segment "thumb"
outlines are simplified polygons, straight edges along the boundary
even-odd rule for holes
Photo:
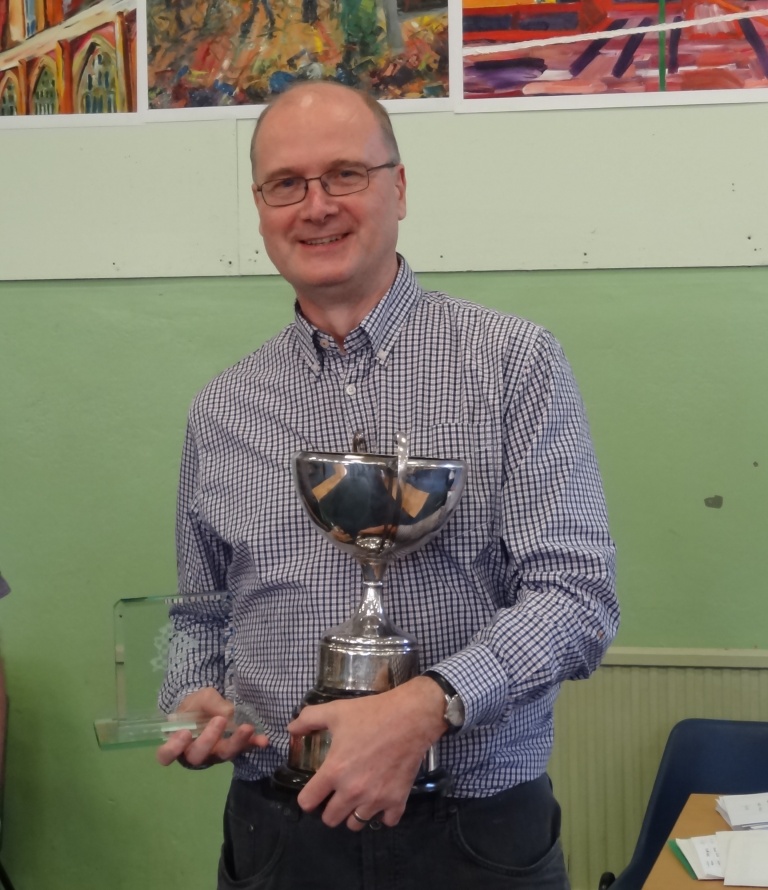
[[[189,695],[179,705],[176,713],[184,713],[188,714],[193,712],[207,718],[221,716],[228,720],[234,715],[234,704],[222,696],[215,688],[204,688]]]

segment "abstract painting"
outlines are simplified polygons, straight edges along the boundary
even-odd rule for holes
[[[766,93],[747,93],[768,88],[768,0],[569,0],[565,2],[517,3],[512,0],[463,0],[463,99],[540,99],[559,97],[676,96],[698,94],[695,101],[705,101],[707,91],[730,91],[722,101],[768,100]],[[542,100],[536,107],[547,107]]]
[[[147,82],[149,110],[161,110],[260,105],[297,80],[334,80],[365,89],[378,99],[438,99],[448,97],[448,8],[430,0],[182,0],[147,0]]]

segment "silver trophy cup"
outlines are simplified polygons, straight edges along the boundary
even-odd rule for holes
[[[296,712],[306,705],[384,692],[414,677],[419,671],[418,641],[395,626],[384,612],[382,600],[384,575],[391,559],[422,547],[440,531],[457,506],[465,485],[467,466],[465,461],[409,458],[407,436],[398,433],[396,456],[368,454],[358,451],[348,454],[298,452],[292,459],[293,478],[304,508],[314,523],[333,544],[357,559],[362,569],[362,601],[346,622],[326,632],[319,644],[319,658],[315,685],[305,696]],[[291,737],[288,761],[275,772],[274,781],[283,786],[301,788],[323,762],[332,740],[328,731],[320,731]],[[427,753],[413,790],[433,791],[444,775],[437,767],[433,750]],[[363,440],[356,434],[354,448]]]

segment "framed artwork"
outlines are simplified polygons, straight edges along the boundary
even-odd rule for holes
[[[509,0],[462,0],[462,110],[487,110],[490,103],[498,109],[597,106],[601,105],[765,101],[768,97],[768,0],[575,0],[569,2],[519,3]]]
[[[334,80],[359,87],[381,100],[419,100],[414,104],[424,111],[424,102],[445,103],[449,96],[448,69],[448,6],[426,0],[184,0],[147,0],[147,102],[150,113],[186,110],[206,117],[205,110],[253,117],[253,105],[260,105],[298,80]]]
[[[75,123],[115,122],[136,112],[138,104],[137,77],[137,17],[136,0],[0,0],[0,125],[50,125],[55,122],[71,125]]]

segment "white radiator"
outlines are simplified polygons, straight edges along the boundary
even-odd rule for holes
[[[600,875],[607,870],[619,874],[631,857],[667,736],[673,725],[685,717],[768,720],[768,650],[649,649],[614,647],[590,680],[565,683],[555,710],[555,746],[549,769],[563,812],[563,843],[573,890],[597,890]]]

